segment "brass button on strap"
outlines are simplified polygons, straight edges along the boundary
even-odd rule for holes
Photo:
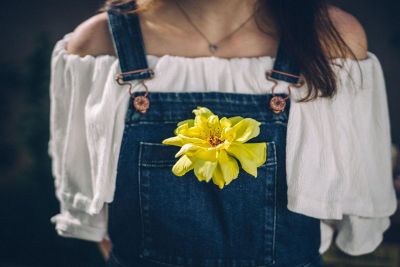
[[[289,98],[291,94],[291,88],[292,86],[298,88],[302,87],[304,84],[304,79],[300,76],[295,76],[301,79],[295,84],[290,84],[288,87],[288,95],[285,97],[279,96],[274,93],[274,91],[277,85],[278,85],[278,81],[275,79],[271,77],[272,72],[278,72],[275,70],[271,70],[273,71],[266,72],[266,79],[274,83],[271,89],[272,98],[269,100],[268,107],[276,114],[278,114],[284,111],[286,107],[286,102]],[[294,76],[293,74],[280,72],[279,73],[287,75],[291,75]]]

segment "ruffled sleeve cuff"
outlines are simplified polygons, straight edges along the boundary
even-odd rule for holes
[[[57,234],[63,237],[75,238],[90,241],[98,242],[108,237],[107,230],[107,210],[106,208],[98,214],[90,215],[83,211],[70,209],[68,210],[64,210],[60,213],[54,216],[50,219],[53,224],[55,224],[55,228],[57,232]]]
[[[333,241],[339,249],[345,253],[354,256],[364,255],[372,252],[380,245],[383,240],[384,232],[390,227],[390,221],[389,217],[375,218],[371,218],[355,216],[350,216],[344,215],[342,220],[321,220],[321,244],[319,252],[323,255],[329,248]],[[337,231],[336,239],[334,240],[333,238],[335,230]]]

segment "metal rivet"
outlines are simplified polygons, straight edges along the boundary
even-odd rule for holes
[[[140,112],[141,113],[145,113],[148,109],[150,105],[150,103],[149,99],[145,96],[135,96],[133,100],[133,104],[134,108]]]
[[[286,106],[286,102],[285,98],[284,98],[280,96],[273,96],[270,101],[269,104],[270,107],[273,112],[277,114],[283,111],[285,111],[284,110]]]

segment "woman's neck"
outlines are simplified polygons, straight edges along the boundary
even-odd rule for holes
[[[182,6],[190,13],[194,16],[200,17],[205,20],[221,21],[226,21],[230,23],[234,22],[231,18],[239,19],[240,21],[240,17],[248,17],[253,11],[256,1],[257,0],[169,0],[170,4],[175,4],[176,1]]]
[[[255,19],[256,17],[255,11],[257,0],[142,0],[138,0],[139,6],[145,7],[146,12],[142,13],[142,25],[144,29],[145,40],[148,51],[152,51],[156,54],[174,54],[194,56],[209,55],[208,46],[204,36],[212,43],[214,43],[224,40],[220,45],[218,51],[215,55],[223,57],[274,54],[275,48],[274,38],[273,33],[269,36],[260,31]],[[260,10],[259,16],[261,14],[265,20],[265,10]],[[242,26],[240,25],[250,17],[248,22]],[[146,2],[150,3],[150,7],[146,9]],[[238,29],[232,36],[228,35]]]
[[[234,30],[254,12],[256,0],[159,0],[159,8],[162,8],[170,18],[174,18],[182,22],[182,28],[189,25],[177,5],[179,4],[189,16],[192,21],[211,39],[217,39],[221,36]],[[253,23],[253,20],[247,24]]]

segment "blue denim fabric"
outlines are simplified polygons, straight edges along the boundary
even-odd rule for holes
[[[290,100],[282,113],[276,114],[269,109],[270,94],[261,95],[214,92],[194,92],[190,93],[178,92],[149,92],[150,109],[144,114],[138,112],[130,105],[126,117],[123,138],[120,150],[114,199],[109,205],[109,234],[113,244],[112,255],[107,266],[142,267],[181,266],[186,267],[201,267],[322,266],[321,259],[318,251],[320,243],[320,223],[318,219],[292,212],[287,209],[285,154],[287,125],[290,107]],[[192,172],[180,177],[175,176],[170,170],[177,159],[173,157],[180,147],[164,145],[160,141],[172,136],[177,122],[194,117],[192,110],[198,106],[205,106],[221,117],[241,116],[255,119],[261,122],[260,134],[248,142],[267,142],[267,162],[258,169],[258,177],[254,178],[241,169],[239,177],[221,190],[214,183],[199,182]]]
[[[282,42],[280,42],[278,48],[277,55],[274,63],[273,70],[277,71],[279,72],[272,72],[270,77],[276,80],[286,81],[286,82],[295,84],[299,82],[299,79],[300,78],[284,74],[286,73],[298,76],[299,74],[300,76],[300,71],[298,67],[298,65],[290,56],[285,48],[286,43]]]
[[[136,3],[133,1],[120,5],[113,5],[108,11],[108,25],[113,38],[112,39],[117,55],[120,60],[121,73],[127,73],[136,70],[143,70],[138,72],[127,74],[122,77],[123,81],[128,81],[136,79],[144,79],[152,77],[152,72],[146,68],[148,67],[142,33],[138,16],[128,13],[136,8]]]

